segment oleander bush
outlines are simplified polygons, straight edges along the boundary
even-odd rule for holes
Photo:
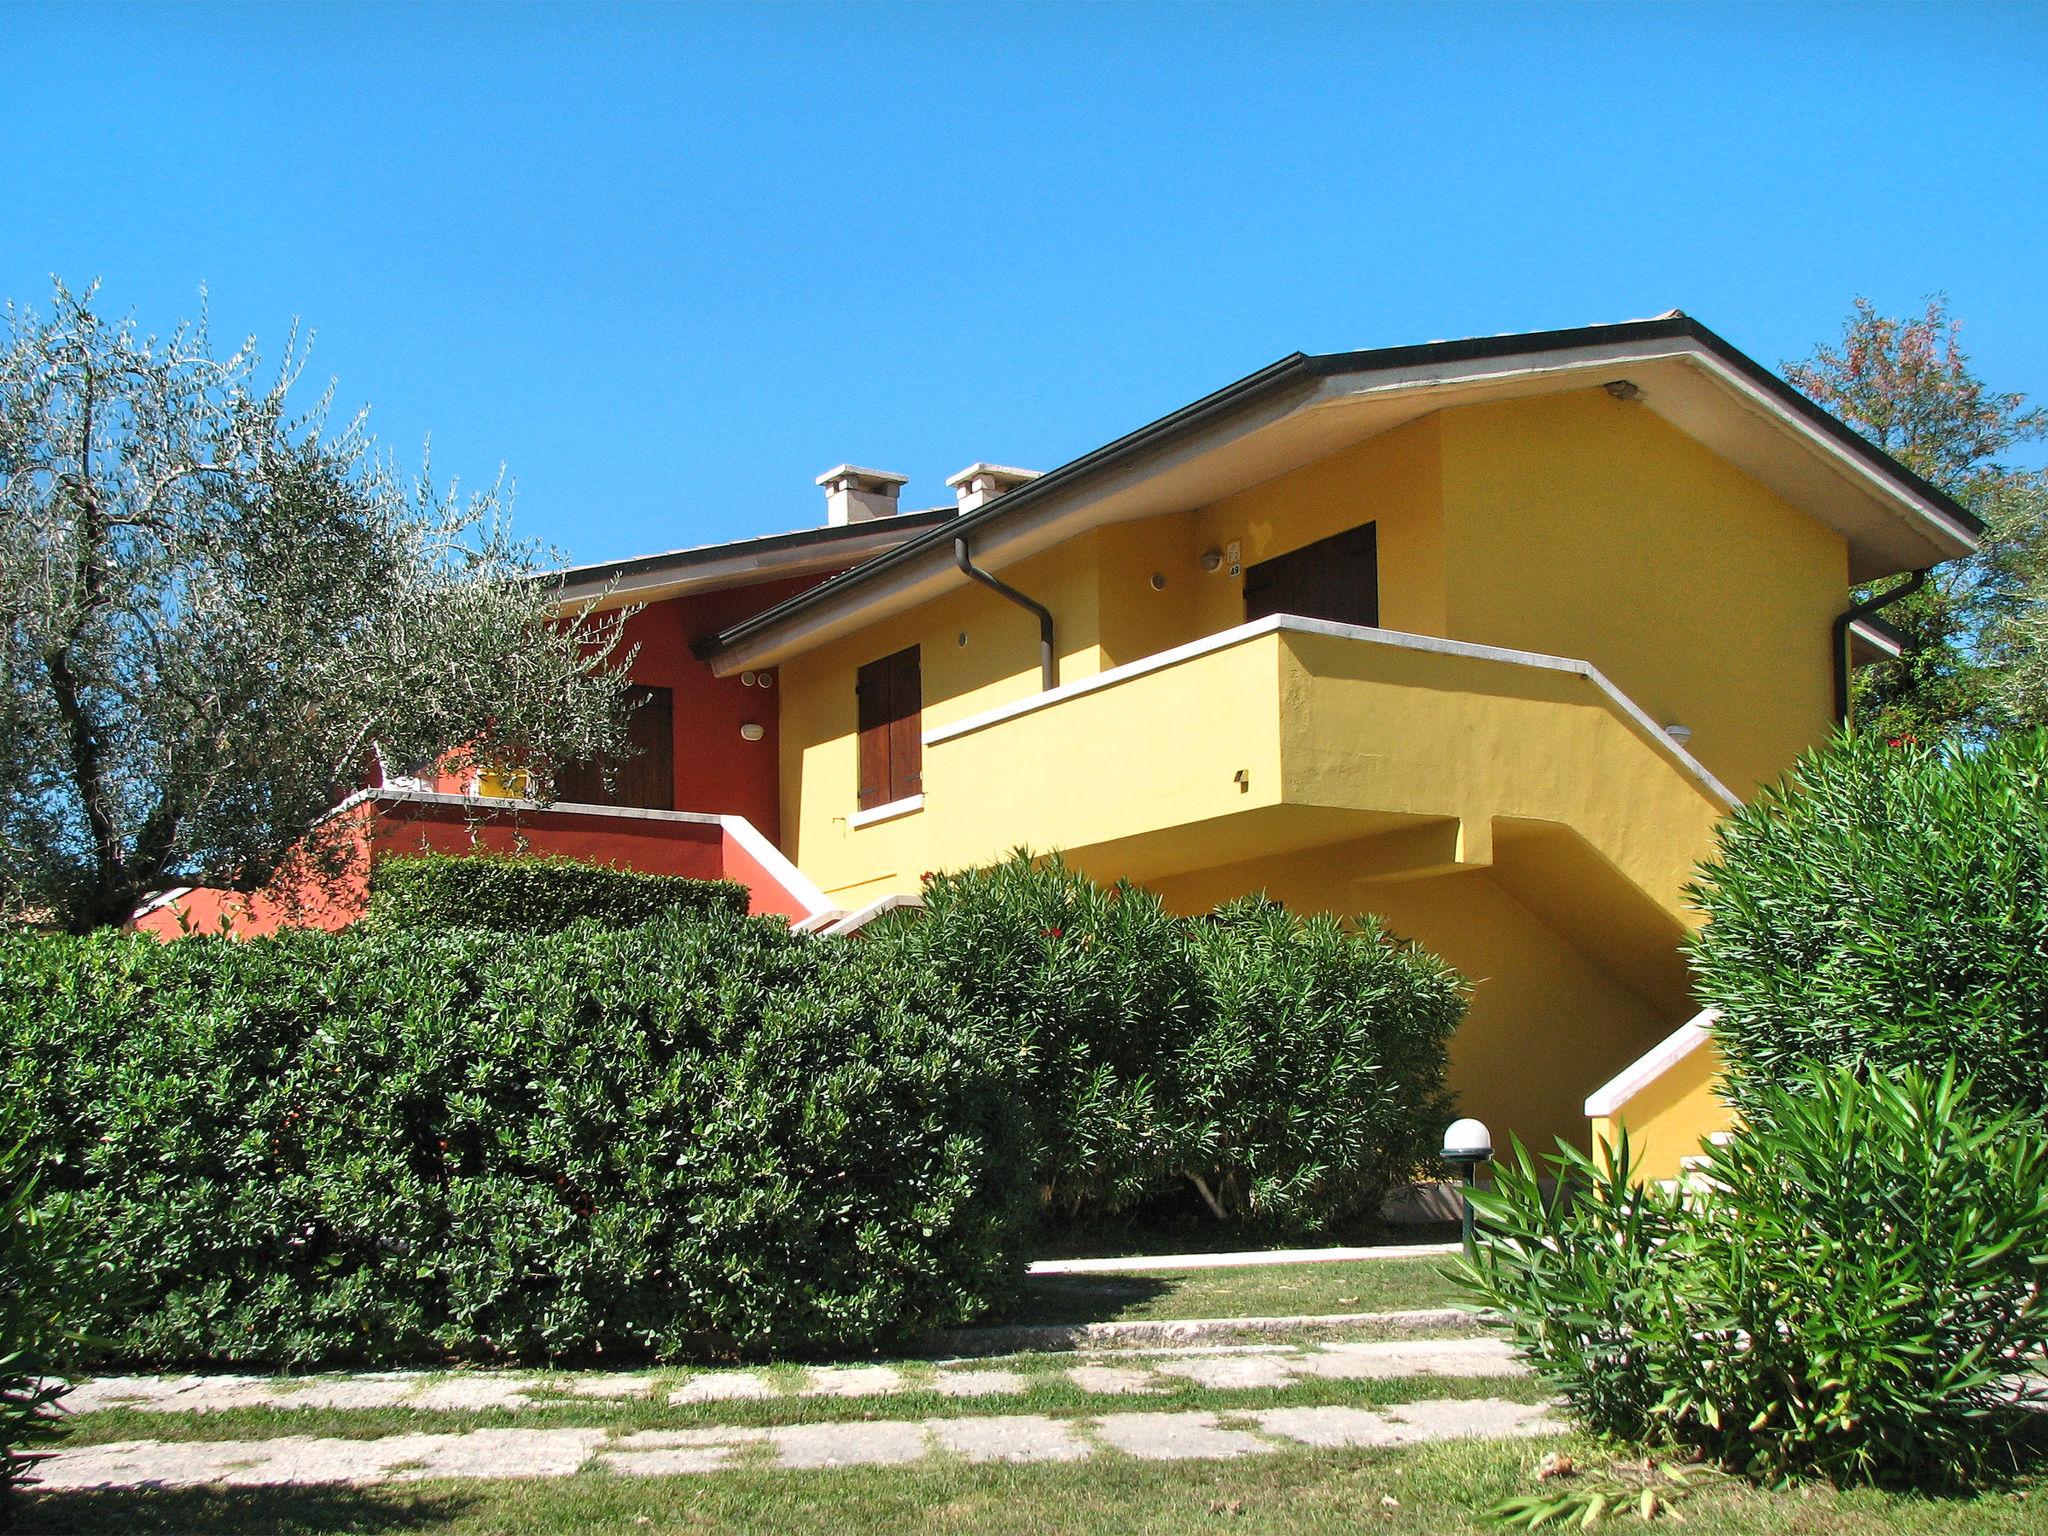
[[[1018,855],[990,869],[927,877],[922,915],[877,928],[867,943],[890,954],[897,970],[935,977],[1023,1068],[1036,1175],[1048,1210],[1060,1217],[1108,1215],[1171,1187],[1196,1188],[1218,1218],[1300,1232],[1376,1214],[1387,1190],[1427,1165],[1451,1108],[1445,1084],[1447,1042],[1466,1006],[1461,978],[1435,956],[1392,939],[1373,919],[1300,918],[1259,897],[1192,921],[1169,913],[1155,894],[1125,883],[1104,889],[1059,861]]]
[[[2035,732],[1969,750],[1869,737],[1846,738],[1803,759],[1783,785],[1761,795],[1722,824],[1716,859],[1704,868],[1691,894],[1709,920],[1691,943],[1700,1001],[1715,1008],[1730,1097],[1744,1110],[1819,1064],[1886,1072],[1953,1057],[1964,1065],[1980,1103],[2041,1115],[2048,1110],[2048,739]]]
[[[1369,915],[1347,924],[1329,915],[1299,916],[1263,897],[1247,897],[1189,925],[1205,1006],[1202,1023],[1170,1067],[1185,1137],[1179,1161],[1230,1217],[1298,1231],[1377,1214],[1389,1191],[1429,1166],[1455,1113],[1445,1082],[1448,1042],[1466,1009],[1462,977],[1430,952],[1396,941]]]
[[[1007,1298],[1020,1273],[1027,1170],[1012,1111],[1017,1075],[936,984],[889,970],[864,946],[811,941],[719,905],[618,931],[583,922],[556,933],[364,925],[340,934],[291,932],[266,940],[0,935],[0,1097],[18,1106],[40,1175],[38,1207],[73,1230],[99,1233],[124,1289],[92,1297],[73,1320],[109,1357],[144,1363],[340,1364],[459,1357],[537,1362],[863,1346],[970,1319]]]
[[[372,868],[368,921],[391,928],[480,928],[519,933],[553,932],[586,918],[613,928],[635,927],[664,915],[721,912],[744,916],[750,905],[746,886],[733,882],[641,873],[553,855],[426,854],[380,858]]]
[[[1839,1482],[1901,1482],[1923,1487],[1964,1484],[2013,1469],[2030,1411],[2016,1377],[2039,1364],[2048,1333],[2048,1137],[2026,1115],[1988,1103],[1950,1069],[1938,1078],[1909,1067],[1888,1078],[1819,1067],[1791,1086],[1754,1090],[1755,1117],[1728,1144],[1711,1148],[1685,1193],[1637,1183],[1625,1141],[1593,1158],[1564,1147],[1547,1186],[1525,1148],[1498,1166],[1496,1189],[1473,1195],[1483,1225],[1461,1269],[1468,1294],[1504,1314],[1520,1349],[1596,1432],[1694,1450],[1759,1479],[1814,1473]]]

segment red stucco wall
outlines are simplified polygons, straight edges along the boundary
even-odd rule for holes
[[[635,682],[674,690],[675,808],[683,811],[741,815],[780,847],[778,698],[768,671],[769,686],[746,686],[739,677],[719,678],[688,650],[691,640],[715,632],[818,583],[824,576],[811,576],[652,603],[627,623],[627,644],[640,647],[629,671]],[[763,739],[751,743],[741,737],[741,727],[749,722],[763,726]]]

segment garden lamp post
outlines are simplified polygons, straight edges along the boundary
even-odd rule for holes
[[[1482,1122],[1471,1118],[1463,1118],[1451,1123],[1445,1134],[1442,1152],[1444,1162],[1461,1166],[1463,1186],[1467,1192],[1461,1199],[1464,1243],[1469,1250],[1473,1242],[1474,1216],[1469,1194],[1476,1181],[1476,1170],[1479,1164],[1490,1161],[1493,1152],[1489,1131]]]

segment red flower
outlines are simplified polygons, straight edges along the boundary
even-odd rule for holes
[[[1063,928],[1055,926],[1043,929],[1041,931],[1042,936],[1054,939],[1058,939],[1063,937],[1064,932]]]

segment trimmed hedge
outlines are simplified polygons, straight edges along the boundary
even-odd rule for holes
[[[581,919],[592,919],[612,928],[634,927],[668,914],[722,912],[744,916],[749,910],[749,889],[740,883],[634,872],[558,856],[426,854],[379,859],[372,871],[368,919],[379,926],[434,929],[475,928],[528,933],[556,932]]]
[[[1217,1216],[1272,1228],[1305,1232],[1376,1214],[1389,1188],[1429,1166],[1452,1108],[1445,1086],[1447,1042],[1466,1009],[1463,979],[1436,956],[1391,938],[1374,918],[1297,917],[1264,898],[1248,898],[1193,921],[1170,914],[1154,893],[1124,883],[1105,890],[1062,864],[1020,854],[992,869],[928,877],[922,914],[870,931],[896,972],[934,977],[1022,1063],[1041,1198],[1059,1216],[1105,1216],[1170,1190],[1196,1190]]]
[[[718,907],[620,932],[584,924],[555,935],[363,927],[245,942],[193,937],[168,945],[130,934],[0,937],[0,1093],[17,1106],[40,1163],[42,1201],[52,1217],[98,1235],[123,1291],[98,1297],[76,1321],[120,1360],[299,1365],[463,1357],[547,1361],[865,1346],[977,1317],[1017,1284],[1029,1193],[1012,1110],[1018,1075],[956,1019],[940,988],[891,970],[866,946],[814,942]]]
[[[1690,943],[1699,999],[1719,1010],[1718,1036],[1734,1101],[1752,1113],[1770,1088],[1800,1082],[1814,1064],[1893,1073],[1930,1061],[1959,1060],[1985,1105],[2048,1113],[2048,740],[2036,732],[1965,751],[1902,740],[1848,738],[1801,760],[1785,784],[1762,794],[1723,824],[1715,861],[1703,869],[1691,895],[1709,920]]]
[[[70,1290],[83,1267],[82,1256],[57,1240],[38,1216],[32,1154],[25,1141],[17,1136],[12,1115],[0,1105],[0,1529],[9,1529],[13,1494],[43,1454],[37,1447],[62,1433],[58,1404],[68,1389],[61,1380],[64,1349],[73,1343],[63,1322]]]

